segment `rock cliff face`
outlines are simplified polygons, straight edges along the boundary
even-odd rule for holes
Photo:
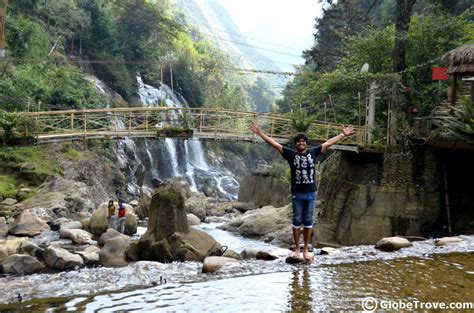
[[[243,179],[240,183],[238,198],[238,201],[243,202],[253,202],[258,207],[269,205],[276,207],[281,207],[291,202],[289,186],[287,186],[279,179],[268,174],[260,173],[253,173]]]
[[[20,204],[23,209],[45,209],[51,217],[65,217],[74,212],[88,211],[92,211],[101,203],[111,198],[115,198],[117,187],[114,177],[113,170],[103,159],[93,152],[87,150],[82,146],[77,143],[74,147],[81,151],[83,157],[76,159],[68,159],[61,156],[61,153],[68,149],[66,145],[58,144],[53,144],[50,148],[49,153],[58,158],[58,162],[64,170],[63,175],[56,175],[48,177],[44,183],[39,188],[36,196],[25,201]]]
[[[441,180],[438,169],[439,165],[433,149],[425,148],[409,158],[408,155],[389,153],[380,154],[368,153],[355,154],[348,152],[342,152],[332,160],[331,164],[324,170],[317,198],[322,201],[319,209],[321,217],[317,218],[315,230],[315,243],[327,243],[347,245],[364,244],[372,244],[383,237],[398,235],[428,236],[440,213],[440,198]]]

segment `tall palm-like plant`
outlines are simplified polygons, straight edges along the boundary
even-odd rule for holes
[[[440,129],[439,136],[442,138],[452,140],[458,140],[463,141],[470,144],[474,144],[474,107],[472,103],[467,97],[461,100],[462,105],[458,107],[450,106],[450,113],[445,113],[437,118],[437,124],[441,126]]]

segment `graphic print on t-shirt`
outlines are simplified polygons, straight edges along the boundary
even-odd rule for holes
[[[307,153],[309,154],[303,155],[296,154],[294,160],[293,164],[295,168],[295,184],[309,184],[314,183],[314,163],[311,154]]]

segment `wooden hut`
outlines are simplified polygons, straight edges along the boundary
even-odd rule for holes
[[[462,79],[464,82],[463,90],[462,94],[470,95],[471,101],[474,102],[474,44],[468,44],[459,47],[448,52],[443,56],[443,60],[449,64],[448,66],[447,73],[453,75],[453,80],[450,97],[451,104],[455,106],[458,93],[458,81]]]

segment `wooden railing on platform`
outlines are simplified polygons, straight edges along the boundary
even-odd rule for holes
[[[152,108],[126,108],[58,111],[32,112],[19,113],[27,120],[28,132],[34,136],[38,143],[93,138],[153,137],[157,137],[161,130],[182,128],[191,129],[194,137],[199,138],[227,139],[249,141],[260,141],[261,139],[250,131],[248,127],[251,121],[256,121],[266,133],[281,143],[286,143],[295,132],[293,128],[291,118],[274,114],[239,111],[216,108],[180,108],[154,107]],[[341,125],[332,123],[318,122],[312,122],[307,132],[312,139],[322,142],[331,137],[341,133]],[[344,140],[343,145],[366,146],[367,131],[365,127],[355,127],[356,134]]]

